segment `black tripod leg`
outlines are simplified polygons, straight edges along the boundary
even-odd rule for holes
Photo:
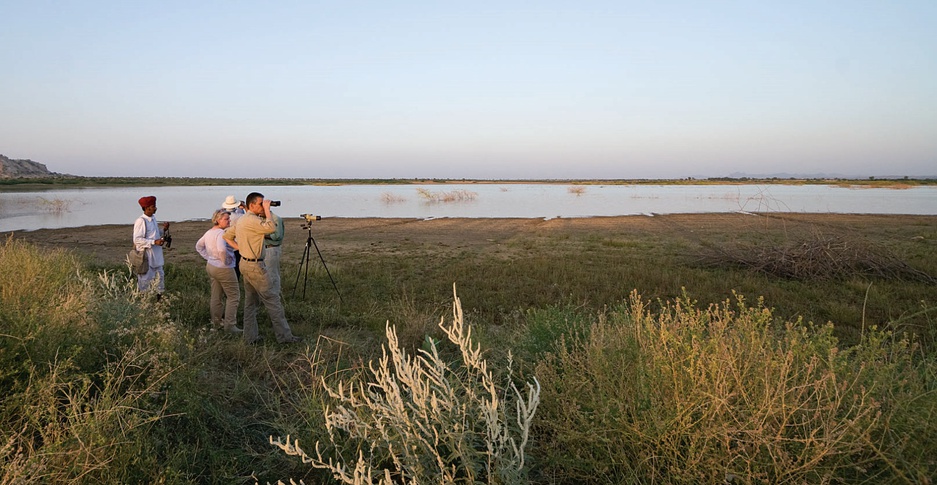
[[[324,267],[335,290],[339,297],[341,302],[344,303],[341,295],[333,278],[317,245],[314,239],[310,233],[310,239],[315,247],[321,261]]]
[[[305,248],[303,254],[300,261],[293,289],[292,296],[295,297],[296,290],[298,286],[299,277],[303,272],[303,265],[305,264],[308,271],[308,259],[310,250],[309,243],[308,239]],[[305,298],[305,280],[304,283],[304,290],[303,294]]]
[[[304,301],[306,296],[306,291],[308,279],[309,258],[310,250],[310,240],[312,240],[311,234],[306,242],[305,253],[306,262],[304,278],[303,296]]]

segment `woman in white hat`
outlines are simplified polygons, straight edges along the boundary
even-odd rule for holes
[[[229,214],[229,226],[233,228],[238,218],[245,214],[246,207],[243,201],[238,201],[234,195],[228,195],[222,205],[222,210]],[[241,257],[239,250],[234,250],[235,263],[234,268],[237,279],[240,280],[241,276],[239,266]]]
[[[244,202],[238,201],[234,195],[228,195],[222,205],[221,208],[230,214],[231,225],[233,225],[239,217],[245,213]]]

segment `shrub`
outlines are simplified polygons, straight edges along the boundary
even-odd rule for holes
[[[737,294],[734,309],[728,301],[700,311],[686,296],[667,305],[655,316],[634,292],[629,306],[601,316],[585,336],[561,342],[560,348],[535,368],[543,383],[543,405],[534,429],[544,438],[534,452],[542,461],[541,473],[563,483],[593,482],[618,483],[712,483],[724,481],[746,483],[824,483],[832,481],[914,482],[934,476],[935,463],[927,451],[937,438],[933,420],[937,406],[933,364],[915,363],[913,345],[876,329],[869,330],[858,347],[840,351],[829,324],[818,328],[796,322],[778,325],[770,310],[760,304],[750,308]]]
[[[424,188],[416,188],[417,192],[425,201],[433,203],[446,202],[461,202],[474,201],[477,197],[478,193],[463,189],[458,189],[450,191],[440,191],[434,192]]]
[[[187,345],[165,314],[166,302],[160,303],[137,291],[133,275],[115,270],[89,277],[82,274],[78,259],[62,250],[47,251],[12,239],[0,245],[0,317],[4,326],[0,336],[0,450],[0,483],[122,483],[147,482],[170,475],[161,462],[148,435],[151,426],[166,414],[168,378],[180,364],[180,353]]]
[[[300,447],[298,440],[270,438],[270,442],[288,454],[299,456],[314,467],[329,470],[335,478],[349,484],[368,483],[392,484],[399,480],[408,483],[518,483],[524,480],[526,447],[532,420],[539,402],[539,383],[527,384],[526,399],[512,382],[509,362],[504,386],[499,386],[478,345],[472,342],[471,327],[465,325],[460,301],[455,295],[452,323],[447,326],[442,319],[438,325],[458,349],[461,360],[458,364],[445,362],[432,338],[416,357],[409,356],[399,345],[394,327],[386,325],[387,342],[379,363],[369,365],[374,381],[369,383],[338,383],[337,389],[326,388],[337,407],[325,411],[325,422],[336,458],[325,458],[318,442],[314,456],[307,455]]]

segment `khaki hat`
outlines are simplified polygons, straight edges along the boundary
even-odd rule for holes
[[[238,207],[240,203],[235,197],[234,195],[228,195],[222,205],[222,208],[229,210],[233,209]]]

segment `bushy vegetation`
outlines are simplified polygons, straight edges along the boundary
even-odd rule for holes
[[[84,274],[75,257],[60,251],[47,252],[9,239],[0,248],[0,318],[3,330],[0,351],[0,384],[3,388],[0,409],[0,459],[3,463],[2,483],[68,483],[139,482],[175,474],[159,459],[159,444],[148,438],[156,423],[167,414],[169,396],[167,386],[192,349],[167,318],[164,308],[134,290],[126,273],[105,272],[95,275]]]
[[[539,399],[540,387],[535,377],[523,395],[511,379],[510,361],[503,385],[490,369],[480,347],[473,342],[471,326],[466,325],[460,302],[454,292],[453,316],[449,325],[443,320],[438,324],[461,356],[450,364],[440,352],[435,339],[427,338],[426,347],[413,356],[400,346],[394,327],[386,325],[387,343],[377,364],[369,364],[372,382],[339,382],[336,390],[324,385],[336,407],[327,409],[325,422],[332,451],[350,456],[325,458],[317,442],[314,458],[303,451],[298,440],[271,439],[271,443],[317,468],[329,470],[336,479],[348,484],[439,483],[521,483],[526,481],[525,452]]]
[[[354,253],[329,263],[342,288],[345,303],[340,307],[325,276],[313,301],[286,298],[287,317],[306,341],[298,346],[246,346],[240,339],[209,330],[207,280],[200,262],[168,265],[169,292],[160,300],[138,292],[127,268],[86,260],[66,251],[42,249],[11,238],[0,247],[0,483],[262,483],[295,480],[313,484],[362,479],[432,483],[928,483],[937,478],[937,377],[928,282],[875,281],[875,292],[864,281],[776,282],[730,269],[703,269],[682,263],[642,237],[614,234],[511,242],[489,259],[458,249],[450,257],[416,258],[414,254]],[[831,307],[841,304],[849,341],[835,324],[813,324],[792,316]],[[732,288],[761,289],[775,302],[791,302],[783,311],[737,296],[715,299]],[[933,274],[933,260],[916,242],[896,249],[913,266]],[[861,295],[848,309],[840,294]],[[287,260],[282,274],[291,275],[298,269]],[[689,289],[673,295],[674,283],[685,283]],[[296,442],[323,445],[302,451]],[[462,301],[449,291],[457,281]],[[474,302],[462,313],[466,293]]]
[[[741,297],[704,308],[684,297],[655,312],[635,293],[629,303],[604,312],[580,337],[561,338],[535,369],[543,384],[542,409],[535,432],[540,473],[559,483],[713,483],[927,483],[937,471],[932,443],[937,443],[935,366],[913,342],[874,328],[868,329],[857,346],[841,350],[829,324],[818,328],[798,322],[779,322],[760,302],[752,307]]]

